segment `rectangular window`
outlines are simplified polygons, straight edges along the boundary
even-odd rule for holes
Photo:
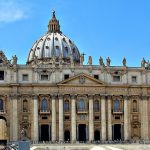
[[[4,80],[4,71],[0,71],[0,80]]]
[[[69,78],[69,74],[65,74],[64,77],[64,79],[68,79]]]
[[[95,120],[99,120],[99,116],[95,116]]]
[[[23,74],[22,77],[23,82],[24,81],[28,81],[28,74]]]
[[[136,76],[132,76],[132,83],[136,83],[137,81],[137,77]]]
[[[95,79],[99,79],[99,75],[95,74],[94,77]]]
[[[69,120],[71,118],[69,116],[65,116],[65,120]]]
[[[43,81],[47,81],[48,79],[48,75],[41,75],[41,80]]]
[[[113,76],[113,81],[116,82],[120,82],[120,76]]]

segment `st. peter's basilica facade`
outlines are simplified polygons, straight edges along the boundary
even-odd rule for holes
[[[9,61],[2,50],[0,53],[0,142],[15,141],[25,138],[34,141],[68,141],[72,142],[81,141],[90,141],[121,140],[141,139],[150,140],[150,63],[142,59],[140,67],[127,67],[125,57],[122,62],[122,66],[111,66],[111,59],[108,57],[105,64],[102,57],[100,57],[98,65],[93,65],[91,56],[89,55],[88,64],[84,66],[84,54],[80,54],[79,50],[73,42],[61,32],[59,22],[56,18],[54,11],[48,25],[48,32],[46,33],[34,43],[28,55],[27,64],[21,65],[17,63],[17,57],[13,55],[13,60]]]

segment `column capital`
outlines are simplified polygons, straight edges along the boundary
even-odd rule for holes
[[[100,95],[101,99],[105,99],[104,100],[106,99],[106,95]]]
[[[125,100],[129,100],[130,98],[130,96],[128,95],[123,95],[123,99]]]
[[[112,99],[112,95],[108,95],[107,98],[107,100],[111,100]]]
[[[63,96],[63,94],[58,94],[58,98],[60,99],[63,99],[64,94]]]
[[[88,98],[91,99],[95,98],[94,97],[94,94],[88,94]]]
[[[77,94],[72,94],[70,95],[71,99],[76,99],[77,98]]]

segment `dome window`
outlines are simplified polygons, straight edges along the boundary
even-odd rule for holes
[[[43,41],[43,39],[39,40],[42,41]]]
[[[59,46],[56,46],[56,49],[59,49]]]
[[[69,39],[70,44],[72,44],[72,41]]]
[[[75,48],[72,49],[73,53],[75,53]]]
[[[65,47],[64,52],[64,57],[68,57],[68,47]]]
[[[49,49],[49,46],[46,46],[46,49]]]
[[[46,39],[49,41],[52,39],[48,38]]]
[[[60,53],[59,46],[56,46],[55,55],[57,57],[59,57]]]
[[[65,38],[63,38],[63,41],[66,42]]]
[[[55,40],[58,41],[58,38],[56,36]]]
[[[40,48],[41,47],[37,47],[38,51]]]

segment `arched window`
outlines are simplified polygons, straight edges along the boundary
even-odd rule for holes
[[[119,111],[120,109],[119,102],[120,101],[116,99],[115,101],[114,99],[114,109],[115,111]]]
[[[47,99],[44,98],[41,102],[41,111],[48,111],[48,103]]]
[[[58,57],[60,56],[60,51],[59,46],[56,46],[55,52],[55,56]]]
[[[69,101],[67,100],[65,100],[64,106],[64,110],[65,112],[69,112]]]
[[[95,112],[99,112],[99,102],[100,101],[96,100],[94,102],[94,110]]]
[[[2,99],[0,99],[0,112],[3,112],[4,110],[4,104]]]
[[[27,100],[23,100],[23,112],[27,112],[28,110],[28,101]]]
[[[135,100],[133,100],[133,112],[137,112],[137,101]]]
[[[64,52],[64,56],[65,58],[68,57],[68,47],[65,47]]]
[[[85,106],[85,101],[82,99],[80,99],[78,103],[78,110],[80,111],[84,111],[86,107]]]

